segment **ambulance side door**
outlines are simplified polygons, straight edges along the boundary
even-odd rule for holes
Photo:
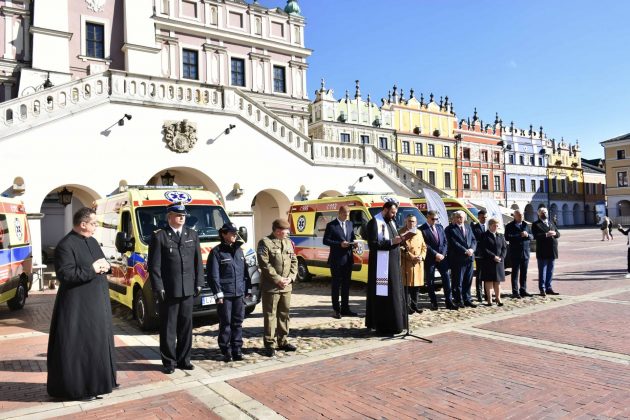
[[[129,253],[122,253],[116,251],[113,258],[110,262],[112,269],[112,273],[109,277],[110,284],[110,288],[115,291],[124,295],[131,293],[128,288],[130,277],[129,278],[127,258]],[[119,232],[125,232],[129,238],[133,238],[133,227],[131,219],[131,214],[129,210],[122,210],[120,216]]]

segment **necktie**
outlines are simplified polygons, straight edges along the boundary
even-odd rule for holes
[[[485,232],[485,224],[480,224],[482,232]]]
[[[465,229],[463,223],[461,226],[461,231],[464,238],[466,238]]]
[[[180,230],[176,231],[176,235],[179,240],[181,236],[180,234],[180,231],[178,231]]]
[[[439,242],[439,237],[434,224],[433,226],[432,224],[431,229],[436,242]]]
[[[340,221],[340,223],[342,227],[344,235],[344,237],[347,237],[346,226],[346,222],[344,221]]]

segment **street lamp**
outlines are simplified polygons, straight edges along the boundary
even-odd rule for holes
[[[61,191],[58,192],[58,199],[59,203],[65,207],[70,204],[71,204],[73,195],[72,191],[68,190],[65,186]]]
[[[174,185],[174,181],[175,177],[167,170],[164,174],[161,175],[161,179],[162,185],[166,186],[170,186]]]
[[[365,177],[369,178],[371,181],[374,177],[375,176],[371,173],[367,173],[366,175],[362,176],[359,177],[357,181],[355,181],[350,187],[349,185],[349,190],[350,192],[354,192],[354,191],[356,184],[362,182]]]
[[[507,180],[506,157],[506,152],[510,151],[513,147],[502,140],[497,143],[501,148],[503,155],[504,159],[503,164],[504,174],[503,172],[504,178],[504,189],[505,205],[506,209],[508,207],[507,188]]]

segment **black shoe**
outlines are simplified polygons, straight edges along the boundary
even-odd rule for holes
[[[546,292],[544,290],[540,290],[540,296],[545,297],[546,297]]]
[[[349,309],[345,309],[341,311],[341,315],[344,316],[357,317],[358,315],[358,313],[354,312]]]
[[[113,389],[117,389],[120,388],[120,384],[116,383],[113,385]]]
[[[524,298],[525,297],[531,297],[534,296],[526,291],[520,291],[520,296]]]
[[[190,363],[183,363],[185,364],[178,365],[178,368],[182,370],[194,370],[195,366]]]
[[[167,374],[171,374],[175,372],[175,368],[171,366],[167,366],[163,367],[163,373]]]
[[[332,315],[333,318],[337,319],[341,319],[342,317],[340,312],[338,311],[334,311]]]
[[[499,302],[498,301],[497,306],[501,307],[505,305],[501,302]]]
[[[279,349],[284,351],[287,352],[293,352],[297,350],[297,347],[289,343],[287,343],[279,347]]]
[[[438,310],[438,306],[437,303],[431,303],[430,310],[432,311],[436,311]]]
[[[484,306],[491,307],[492,305],[492,303],[485,303]]]
[[[95,396],[89,396],[79,399],[79,401],[86,402],[88,402],[96,400],[97,398],[100,399],[99,397]]]
[[[561,293],[556,292],[552,289],[547,289],[546,292],[547,295],[558,295]]]
[[[275,357],[276,353],[275,349],[271,347],[266,347],[264,353],[264,355],[271,358],[271,357]]]
[[[232,361],[232,354],[228,352],[226,353],[224,353],[222,359],[223,362],[227,363]]]
[[[478,302],[482,302],[482,296],[481,294],[477,294],[476,297]]]
[[[465,307],[476,308],[477,306],[477,305],[470,301],[466,302],[464,304]]]
[[[455,302],[455,306],[457,306],[459,308],[465,308],[465,304],[460,302],[456,303]]]
[[[423,309],[419,308],[417,308],[416,311],[416,313],[420,314],[423,313]]]
[[[242,353],[240,352],[235,352],[232,358],[235,361],[242,361],[244,358]]]
[[[408,314],[411,315],[415,313],[416,311],[415,309],[409,308],[408,309]]]
[[[447,302],[446,304],[446,308],[449,310],[453,310],[457,311],[459,309],[458,305],[454,304],[450,302]]]
[[[520,294],[516,294],[514,292],[511,296],[512,299],[520,299],[522,298]]]

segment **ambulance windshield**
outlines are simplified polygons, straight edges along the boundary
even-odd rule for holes
[[[186,205],[187,210],[190,215],[186,219],[185,225],[197,231],[201,242],[215,241],[219,240],[219,230],[229,219],[223,208],[218,206],[198,205]],[[143,242],[148,244],[152,235],[155,230],[165,228],[168,224],[165,206],[154,206],[150,207],[139,207],[136,212],[140,234]]]
[[[413,207],[408,207],[400,206],[398,210],[396,217],[396,226],[401,229],[405,224],[405,219],[408,215],[412,214],[416,217],[417,221],[417,226],[421,226],[422,224],[426,222],[426,219],[415,206]],[[382,207],[374,207],[369,209],[369,211],[373,217],[382,211]]]

